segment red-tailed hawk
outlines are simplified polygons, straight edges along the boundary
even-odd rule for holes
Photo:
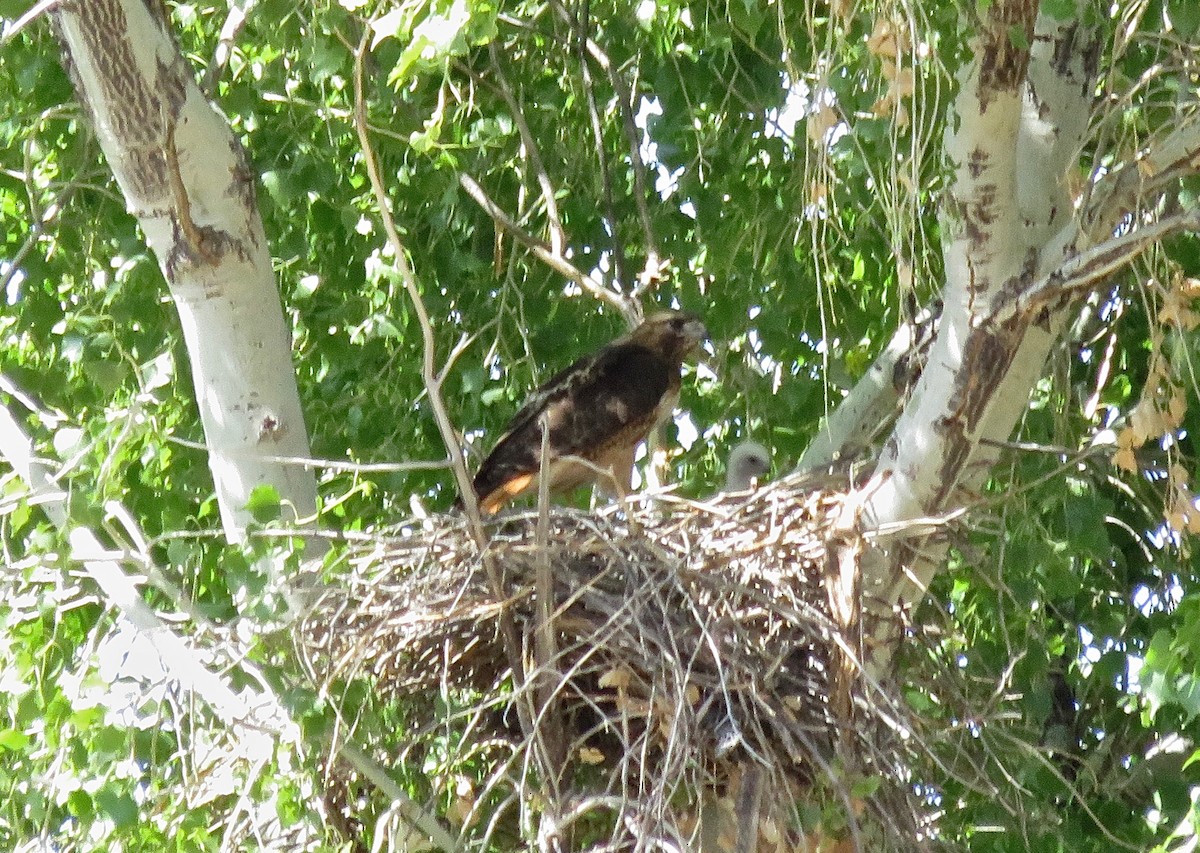
[[[741,492],[750,490],[760,478],[770,471],[770,454],[766,447],[755,441],[744,441],[735,446],[728,457],[726,479],[723,492]]]
[[[494,513],[518,495],[537,489],[542,449],[542,422],[547,426],[549,488],[553,493],[565,492],[590,482],[622,495],[630,488],[636,447],[673,409],[679,396],[682,362],[708,335],[699,317],[687,312],[671,311],[654,314],[626,336],[573,363],[537,389],[523,405],[476,474],[473,484],[482,512]]]

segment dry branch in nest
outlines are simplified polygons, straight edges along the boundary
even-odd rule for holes
[[[661,496],[596,512],[554,508],[543,540],[539,537],[536,512],[506,514],[490,523],[491,541],[481,555],[462,518],[430,518],[354,552],[345,585],[326,595],[302,631],[314,672],[327,682],[366,677],[379,694],[444,700],[449,693],[497,707],[496,719],[508,720],[513,760],[489,784],[513,786],[515,803],[529,804],[527,785],[538,789],[543,804],[558,791],[556,836],[576,845],[599,834],[605,846],[729,847],[718,835],[758,827],[752,843],[737,838],[738,849],[801,849],[821,837],[837,836],[876,849],[880,841],[921,838],[925,815],[905,778],[910,722],[884,688],[861,677],[848,686],[834,683],[856,648],[831,619],[825,584],[827,539],[842,496],[830,483],[792,477],[755,492],[699,503]],[[554,590],[553,611],[538,608],[536,577],[548,562]],[[505,648],[502,618],[517,630],[521,677],[513,678],[513,653]],[[535,640],[548,612],[553,658]],[[561,767],[559,778],[530,780],[527,769]],[[525,702],[526,726],[516,733],[514,705]],[[847,690],[846,714],[827,698],[836,690]],[[561,764],[534,761],[538,749],[559,756]],[[431,709],[446,703],[417,701],[411,704]]]

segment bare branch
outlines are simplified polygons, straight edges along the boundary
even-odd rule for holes
[[[853,457],[867,447],[880,431],[890,425],[897,412],[900,399],[919,375],[919,363],[923,363],[934,336],[941,307],[940,303],[918,312],[912,320],[902,324],[869,369],[837,407],[826,419],[797,464],[797,470],[809,470],[826,466]]]
[[[578,285],[584,290],[603,302],[619,310],[632,327],[636,325],[639,314],[638,306],[623,295],[597,282],[574,266],[568,259],[554,252],[551,247],[531,235],[523,229],[496,204],[473,178],[464,173],[459,176],[460,183],[470,196],[492,217],[495,222],[533,252],[533,254],[557,272]]]
[[[228,13],[220,33],[218,43],[212,58],[200,84],[201,90],[210,98],[215,95],[217,83],[227,65],[238,36],[248,20],[248,16],[256,4],[258,0],[242,0],[242,5],[238,6],[238,0],[230,0]]]
[[[660,273],[661,261],[646,200],[648,196],[645,165],[641,156],[641,142],[635,122],[632,95],[620,72],[613,64],[606,53],[592,39],[586,39],[586,49],[606,73],[616,96],[627,141],[634,182],[634,199],[638,212],[647,254],[646,263],[635,291],[641,294],[656,282]]]
[[[267,456],[256,454],[256,458],[264,458],[274,462],[318,469],[352,473],[391,473],[418,470],[440,470],[451,468],[453,463],[450,459],[440,460],[416,460],[401,462],[373,463],[356,463],[345,460],[324,459],[312,457],[284,456],[279,455]],[[207,444],[173,436],[168,436],[166,441],[180,446],[203,451],[211,450]]]
[[[355,125],[368,174],[384,226],[395,255],[398,270],[421,327],[423,344],[422,377],[441,436],[450,458],[473,539],[480,551],[489,582],[498,598],[504,598],[504,586],[495,560],[488,550],[488,538],[483,528],[478,502],[454,427],[450,420],[437,378],[435,344],[432,327],[404,246],[397,231],[368,132],[366,102],[363,93],[363,67],[371,30],[365,27],[354,58]],[[523,731],[530,737],[536,733],[527,687],[528,682],[522,654],[523,646],[511,613],[506,610],[499,614],[499,625],[506,657],[513,674],[516,695],[515,702]]]
[[[1181,231],[1200,231],[1200,208],[1180,214],[1171,216],[1152,224],[1140,226],[1127,234],[1110,240],[1072,257],[1033,285],[1024,289],[1013,299],[1003,302],[990,314],[977,319],[977,325],[1001,325],[1016,316],[1059,306],[1097,287],[1135,259],[1144,250],[1166,238]]]
[[[500,61],[494,40],[489,45],[489,56],[496,73],[497,82],[494,88],[498,91],[508,106],[520,134],[527,158],[536,176],[546,210],[551,239],[550,248],[553,254],[561,257],[565,249],[566,241],[557,205],[554,188],[544,164],[536,139],[530,130],[521,105],[514,94]]]
[[[455,841],[433,816],[423,809],[388,775],[387,771],[356,746],[340,741],[330,745],[338,757],[343,759],[392,800],[404,820],[427,835],[436,846],[445,851],[454,851],[459,848]]]
[[[1103,239],[1110,235],[1122,218],[1138,206],[1140,201],[1154,195],[1186,175],[1194,174],[1200,167],[1200,114],[1193,114],[1177,126],[1159,142],[1153,143],[1099,181],[1081,216],[1083,233],[1094,238]]]
[[[38,17],[54,9],[61,4],[64,0],[42,0],[35,4],[10,26],[6,30],[0,38],[0,45],[6,44],[18,35],[21,31]]]
[[[394,254],[396,266],[421,328],[423,345],[422,378],[438,428],[448,455],[476,542],[482,550],[488,540],[482,528],[476,497],[466,465],[458,435],[450,419],[437,377],[436,358],[436,344],[431,323],[407,255],[407,251],[398,233],[390,209],[388,196],[380,175],[377,161],[368,135],[366,104],[363,92],[363,65],[370,32],[369,27],[364,32],[354,59],[355,128],[362,148],[364,160],[383,224]]]

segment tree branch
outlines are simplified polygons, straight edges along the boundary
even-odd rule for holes
[[[330,743],[333,751],[393,801],[402,818],[411,826],[426,834],[435,846],[448,853],[458,850],[459,846],[435,818],[417,804],[391,777],[386,770],[355,745],[346,742]]]
[[[221,721],[232,728],[239,738],[260,737],[269,732],[287,743],[297,743],[300,737],[299,729],[273,696],[256,693],[249,687],[235,690],[227,678],[212,672],[203,653],[173,631],[150,609],[137,585],[126,575],[117,561],[109,558],[110,552],[89,528],[72,526],[65,492],[58,486],[49,470],[36,456],[33,443],[7,406],[0,406],[0,454],[29,489],[29,503],[38,505],[70,544],[72,558],[80,563],[108,600],[146,640],[148,646],[158,651],[165,673],[210,707]]]
[[[498,225],[532,251],[537,258],[599,300],[617,309],[633,327],[641,313],[637,304],[624,295],[606,287],[581,271],[562,255],[555,252],[550,246],[531,235],[519,225],[489,197],[483,189],[472,177],[464,173],[459,176],[460,184],[467,192],[493,219]]]
[[[558,209],[554,188],[544,164],[536,139],[530,130],[522,108],[515,95],[505,73],[494,42],[489,42],[489,57],[496,74],[497,83],[494,88],[498,91],[508,106],[521,137],[527,158],[536,176],[546,210],[550,235],[550,251],[553,255],[562,257],[566,246],[566,239]]]
[[[796,469],[802,471],[824,467],[855,456],[871,444],[883,428],[888,428],[899,409],[900,401],[918,378],[936,331],[942,305],[938,302],[903,323],[868,370],[825,421],[797,464]]]
[[[653,285],[660,275],[661,258],[658,249],[647,204],[648,197],[645,165],[641,155],[641,143],[632,109],[632,95],[618,69],[613,64],[607,54],[592,39],[586,39],[585,44],[588,52],[606,73],[616,96],[626,137],[634,181],[634,200],[642,229],[647,255],[645,266],[634,291],[639,294]]]
[[[219,39],[212,58],[200,84],[201,89],[209,99],[215,96],[217,84],[227,65],[238,36],[248,20],[248,16],[256,4],[258,0],[243,0],[240,6],[236,0],[230,0],[228,14],[220,32]]]
[[[582,76],[595,153],[602,181],[602,194],[605,218],[611,239],[614,268],[618,282],[625,286],[631,285],[626,254],[616,217],[610,167],[604,143],[602,124],[597,101],[594,82],[584,48],[588,38],[588,30],[590,23],[589,0],[581,0],[582,12],[577,19],[561,4],[556,3],[556,7],[571,26],[577,38],[576,51]]]
[[[1179,232],[1200,230],[1200,207],[1186,212],[1168,217],[1152,224],[1142,225],[1127,234],[1109,240],[1070,258],[1057,269],[1022,290],[1011,300],[997,306],[991,314],[978,320],[981,324],[994,325],[1006,323],[1018,315],[1029,315],[1049,309],[1057,311],[1098,287],[1130,263],[1147,248]]]
[[[435,345],[433,330],[403,243],[399,237],[368,133],[366,103],[363,93],[363,67],[371,31],[368,26],[364,31],[354,57],[355,126],[363,153],[364,160],[383,224],[395,256],[398,270],[420,324],[423,343],[422,378],[444,444],[450,457],[470,529],[480,552],[489,583],[498,601],[506,598],[500,572],[488,547],[488,538],[483,528],[477,499],[455,430],[448,414],[437,377]],[[513,674],[516,707],[523,731],[527,737],[537,736],[527,675],[523,659],[523,644],[511,611],[503,608],[497,617],[508,664]],[[555,768],[547,766],[541,768],[544,778],[552,778]]]
[[[422,380],[465,507],[475,540],[482,551],[487,540],[482,527],[477,501],[458,436],[449,415],[437,376],[435,339],[433,329],[403,243],[399,236],[368,133],[366,104],[363,92],[363,66],[371,29],[366,28],[354,57],[354,125],[359,138],[368,175],[385,230],[394,254],[396,266],[421,328],[423,348]]]
[[[1098,181],[1081,215],[1080,233],[1086,240],[1107,239],[1123,218],[1151,197],[1185,176],[1196,173],[1200,168],[1200,114],[1193,114],[1159,141],[1153,142]]]

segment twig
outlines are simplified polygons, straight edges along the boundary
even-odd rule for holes
[[[504,585],[494,559],[488,550],[488,539],[482,525],[478,502],[454,427],[450,420],[437,378],[435,363],[435,343],[432,327],[404,246],[397,232],[368,133],[366,104],[363,92],[363,67],[371,30],[365,27],[355,55],[354,70],[355,125],[368,174],[383,223],[395,256],[396,265],[421,327],[423,344],[422,379],[444,444],[449,455],[472,536],[482,556],[482,561],[490,584],[498,601],[504,598]],[[526,676],[520,637],[511,613],[504,609],[498,619],[506,657],[513,674],[515,693],[526,694]],[[528,698],[517,695],[515,701],[523,731],[531,737],[536,731]]]
[[[344,460],[336,460],[307,457],[263,455],[255,453],[254,458],[282,464],[289,464],[335,471],[354,473],[390,473],[417,470],[441,470],[452,467],[453,463],[449,458],[442,460],[418,460],[389,463],[355,463]],[[169,435],[166,440],[173,444],[192,449],[209,451],[208,443],[194,441]]]
[[[565,767],[565,740],[559,707],[554,701],[556,687],[563,681],[556,668],[557,656],[554,582],[549,554],[549,498],[550,490],[549,447],[550,430],[547,415],[540,417],[541,437],[538,483],[537,562],[535,576],[537,615],[534,628],[535,670],[537,682],[537,718],[540,722],[537,741],[542,747],[544,768],[553,771],[546,778],[553,814],[551,822],[557,824],[561,801],[561,768]]]
[[[366,104],[363,92],[363,66],[370,33],[370,28],[365,28],[354,58],[354,125],[359,138],[368,175],[383,224],[394,254],[396,266],[421,328],[423,346],[422,379],[440,434],[445,445],[476,543],[481,550],[485,547],[487,539],[482,526],[477,501],[456,431],[450,419],[437,377],[435,339],[431,324],[403,243],[399,236],[390,209],[388,197],[379,172],[378,165],[368,134]]]
[[[496,47],[495,41],[489,43],[489,56],[496,73],[497,82],[494,88],[498,91],[509,107],[526,151],[527,158],[536,176],[546,210],[551,240],[550,249],[557,256],[562,256],[566,245],[566,240],[557,206],[554,188],[540,154],[540,150],[524,116],[524,112],[514,93],[504,72]]]
[[[633,293],[640,295],[647,290],[657,281],[661,271],[661,261],[646,200],[648,196],[645,165],[641,155],[641,143],[632,110],[633,97],[619,71],[613,64],[607,54],[591,38],[584,41],[588,52],[606,73],[616,96],[627,141],[634,182],[634,199],[643,233],[647,256],[645,266]]]
[[[210,98],[214,96],[218,80],[226,67],[232,53],[233,45],[248,19],[249,14],[256,4],[258,0],[244,0],[240,7],[235,0],[230,3],[228,13],[220,33],[219,39],[212,58],[200,84],[201,91]]]
[[[992,312],[977,319],[976,324],[995,328],[1016,316],[1029,314],[1094,289],[1134,259],[1145,249],[1167,237],[1184,230],[1194,231],[1200,229],[1200,207],[1181,214],[1177,214],[1147,225],[1141,225],[1126,235],[1110,239],[1068,259],[1059,267],[1011,299],[1002,301]]]
[[[8,28],[0,39],[0,45],[6,44],[17,35],[36,18],[52,10],[61,4],[64,0],[40,0]]]
[[[436,846],[445,851],[454,851],[458,849],[457,843],[435,818],[413,800],[388,774],[386,770],[355,746],[349,743],[342,741],[335,744],[331,742],[331,749],[392,800],[403,819],[427,835]]]
[[[493,219],[500,226],[533,252],[536,257],[598,299],[620,311],[632,328],[637,324],[640,312],[635,304],[622,295],[602,285],[578,269],[563,256],[554,252],[550,246],[529,234],[488,197],[485,191],[472,177],[464,173],[459,176],[460,183],[467,192]]]
[[[495,321],[489,321],[482,326],[479,331],[472,333],[464,333],[448,355],[442,368],[438,373],[436,377],[437,384],[440,386],[444,383],[449,371],[469,345],[474,342],[482,330],[487,328]]]

